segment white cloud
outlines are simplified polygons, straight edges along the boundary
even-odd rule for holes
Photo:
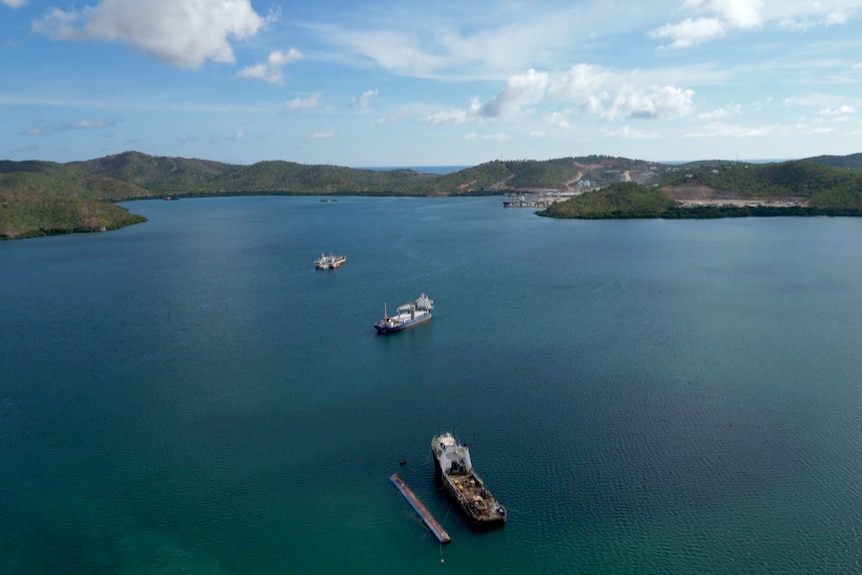
[[[851,115],[855,114],[859,104],[859,100],[839,94],[833,94],[826,92],[812,92],[801,96],[793,96],[783,99],[783,105],[790,107],[802,107],[810,109],[812,114],[815,112],[821,119],[827,118],[833,121],[841,119],[845,120]]]
[[[667,24],[649,33],[652,38],[671,39],[670,48],[684,48],[723,36],[726,31],[726,24],[715,18],[700,18],[694,19],[688,18],[676,24]]]
[[[316,108],[320,106],[320,96],[319,92],[305,98],[296,98],[285,103],[284,108],[286,110],[291,111]]]
[[[280,67],[298,60],[302,58],[301,52],[292,48],[287,52],[275,51],[270,54],[268,58],[268,65],[275,67]]]
[[[716,14],[734,28],[754,28],[762,25],[762,18],[761,13],[765,4],[764,0],[686,0],[685,6],[702,7]]]
[[[635,128],[631,128],[629,125],[625,125],[620,128],[615,130],[607,130],[602,133],[607,135],[624,139],[653,139],[658,137],[658,132],[646,132]]]
[[[358,110],[367,110],[370,100],[374,97],[378,95],[378,90],[374,89],[372,90],[368,90],[364,92],[358,97],[352,97],[350,108]]]
[[[127,43],[144,53],[174,66],[192,68],[200,67],[207,60],[223,63],[232,63],[236,60],[229,40],[243,40],[255,36],[273,17],[262,18],[254,11],[249,0],[102,0],[98,5],[77,11],[53,10],[34,23],[34,29],[55,39],[74,40],[114,41]]]
[[[428,115],[424,120],[426,124],[435,125],[457,125],[466,123],[470,120],[466,110],[456,109],[452,109],[450,110],[441,111]]]
[[[540,102],[546,97],[549,83],[549,74],[542,72],[537,72],[530,68],[525,74],[513,76],[508,81],[506,86],[499,94],[489,101],[477,106],[478,101],[474,100],[471,113],[485,117],[514,116],[520,110],[527,106]]]
[[[238,77],[256,79],[272,83],[283,83],[283,77],[281,68],[287,64],[298,60],[302,58],[302,54],[297,50],[292,48],[286,53],[279,51],[274,51],[270,53],[266,63],[259,64],[247,67],[238,73]]]
[[[306,137],[309,139],[324,139],[331,138],[335,136],[335,132],[316,132],[307,135]]]
[[[567,130],[572,128],[571,118],[572,114],[571,110],[566,110],[564,111],[556,111],[549,114],[545,117],[545,122],[552,126]]]
[[[608,119],[615,119],[619,117],[644,119],[681,117],[690,114],[692,107],[693,91],[667,86],[658,89],[650,90],[637,90],[633,88],[626,88],[616,96],[611,106],[605,110],[601,115]]]
[[[504,88],[489,101],[483,102],[475,96],[466,109],[452,109],[427,115],[424,122],[434,125],[455,125],[477,120],[494,118],[515,119],[526,110],[541,107],[546,108],[560,105],[569,106],[574,103],[581,114],[596,116],[607,121],[622,118],[645,119],[656,119],[682,117],[690,114],[693,106],[694,91],[671,86],[639,86],[637,74],[621,74],[597,67],[580,64],[563,74],[552,74],[531,69],[525,73],[511,77]],[[565,128],[570,126],[569,120],[573,113],[570,108],[564,111],[552,110],[546,112],[546,120],[554,126]]]
[[[2,0],[2,4],[14,9],[21,7],[27,4],[27,0]]]
[[[741,113],[741,107],[738,103],[706,112],[701,113],[696,116],[696,119],[702,121],[716,121],[733,115],[737,115]]]
[[[862,4],[859,0],[822,0],[818,2],[804,2],[796,0],[783,3],[779,2],[770,2],[768,18],[775,20],[779,28],[792,31],[804,31],[814,27],[825,27],[846,24],[855,14]]]
[[[585,64],[576,64],[568,72],[557,78],[551,87],[551,94],[561,99],[579,99],[600,92],[607,83],[613,81],[612,73],[599,67]]]
[[[399,75],[428,78],[483,80],[507,78],[518,71],[530,68],[547,69],[571,62],[576,54],[595,49],[602,37],[619,38],[626,34],[642,30],[644,21],[654,22],[657,14],[665,13],[677,0],[655,0],[650,3],[622,0],[582,0],[575,2],[534,3],[520,1],[480,4],[442,0],[433,3],[373,2],[355,4],[340,12],[340,21],[304,24],[305,29],[315,32],[321,41],[338,49],[332,58],[358,65],[373,65]]]
[[[436,55],[428,53],[419,46],[419,40],[414,35],[405,32],[364,30],[358,31],[353,31],[320,27],[322,32],[331,40],[341,44],[354,51],[363,58],[370,59],[383,68],[396,73],[412,76],[427,77],[431,75],[433,71],[443,65],[445,59]]]
[[[463,124],[475,119],[483,116],[483,105],[476,96],[471,101],[470,106],[466,109],[452,109],[438,112],[428,115],[425,119],[425,123],[433,125],[456,125]]]
[[[691,15],[679,21],[666,24],[651,31],[649,35],[654,38],[670,40],[669,48],[684,48],[719,38],[734,30],[749,30],[770,26],[786,30],[803,31],[816,26],[832,26],[846,24],[862,5],[861,0],[821,0],[817,1],[799,0],[684,0],[681,9]]]
[[[792,97],[785,98],[783,102],[785,106],[807,106],[812,104],[809,98],[805,97],[797,96],[790,96]]]
[[[855,108],[850,105],[840,105],[842,106],[831,107],[820,109],[817,113],[821,115],[832,116],[844,116],[855,113]]]
[[[714,122],[701,128],[697,131],[686,134],[686,137],[738,137],[738,138],[763,136],[767,135],[775,129],[775,126],[759,127],[755,127]]]
[[[651,31],[649,35],[654,38],[671,39],[670,48],[684,48],[723,36],[730,30],[758,28],[763,24],[762,12],[765,0],[684,0],[683,9],[694,13],[695,17],[689,17],[677,23],[670,23]]]

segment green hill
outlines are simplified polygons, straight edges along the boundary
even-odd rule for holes
[[[0,238],[10,239],[73,232],[106,231],[145,221],[142,217],[132,214],[127,210],[101,198],[105,195],[104,186],[110,188],[109,194],[113,196],[119,188],[125,191],[129,197],[133,197],[134,187],[101,178],[60,178],[43,173],[25,172],[0,173]]]
[[[848,171],[805,161],[795,161],[772,164],[762,164],[701,162],[666,168],[656,184],[649,186],[630,184],[616,184],[553,204],[540,214],[548,217],[582,218],[658,217],[685,218],[796,215],[839,215],[862,216],[862,171]]]
[[[801,161],[763,164],[716,161],[705,161],[673,166],[625,158],[597,155],[546,160],[492,161],[446,175],[431,175],[407,169],[371,170],[329,165],[307,165],[284,161],[265,161],[246,166],[205,160],[154,156],[132,151],[95,159],[64,164],[44,161],[0,161],[0,238],[13,238],[56,233],[108,230],[144,220],[112,203],[135,199],[246,194],[285,194],[454,196],[532,192],[587,193],[553,205],[541,215],[560,217],[711,217],[717,215],[766,215],[794,213],[820,213],[862,215],[862,170],[846,169],[862,163],[862,153],[844,157],[822,156]]]
[[[819,164],[826,166],[838,168],[857,169],[862,169],[862,153],[857,153],[844,156],[828,155],[824,155],[807,158],[801,161]]]
[[[599,190],[581,195],[569,200],[554,203],[539,214],[551,217],[592,219],[597,218],[644,218],[659,217],[675,206],[675,202],[659,189],[635,183],[628,182],[612,184]]]

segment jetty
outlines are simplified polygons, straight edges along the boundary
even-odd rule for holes
[[[425,507],[418,498],[404,482],[396,472],[390,478],[395,485],[432,532],[441,544],[447,544],[452,541],[449,535]]]

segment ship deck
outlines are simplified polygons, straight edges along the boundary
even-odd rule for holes
[[[447,478],[452,483],[454,491],[457,491],[456,497],[464,503],[469,506],[477,521],[496,521],[500,519],[496,512],[499,505],[496,499],[479,478],[473,473],[457,475],[448,475]]]

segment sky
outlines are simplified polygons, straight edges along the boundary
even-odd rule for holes
[[[432,2],[320,0],[0,0],[0,159],[69,162],[131,151],[249,165],[266,159],[356,167],[474,165],[493,160],[546,159],[599,154],[654,161],[795,159],[825,154],[845,155],[862,151],[862,0],[436,0]]]

